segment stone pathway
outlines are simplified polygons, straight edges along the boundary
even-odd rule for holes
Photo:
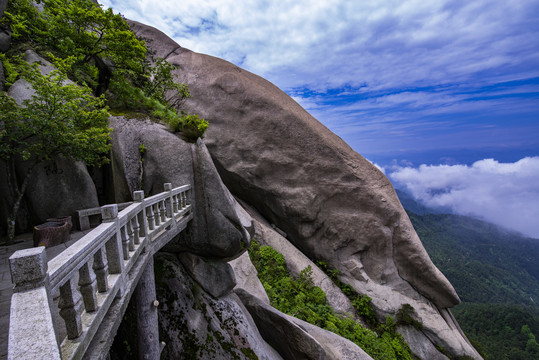
[[[17,236],[13,245],[7,246],[0,246],[0,360],[7,359],[7,349],[9,322],[10,306],[12,291],[12,287],[11,276],[9,268],[9,257],[16,251],[33,247],[32,233],[28,233]],[[72,233],[68,242],[54,247],[48,248],[46,251],[48,260],[52,259],[76,241],[91,231],[91,229],[81,232],[76,232]]]

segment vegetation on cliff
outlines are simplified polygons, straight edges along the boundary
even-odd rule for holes
[[[271,305],[282,312],[293,316],[317,326],[335,333],[354,342],[375,359],[387,359],[410,360],[415,358],[401,336],[395,330],[397,323],[392,317],[387,317],[385,323],[378,323],[373,316],[367,320],[374,323],[375,330],[367,329],[349,315],[336,314],[328,304],[323,290],[314,285],[311,277],[312,269],[308,267],[301,271],[297,278],[290,275],[283,256],[272,248],[268,246],[260,246],[254,239],[248,252],[251,260],[258,271],[258,275],[268,295]],[[369,306],[368,298],[360,297],[364,300],[355,305],[361,308]],[[364,309],[360,312],[374,314],[372,310]]]
[[[168,124],[173,131],[182,133],[186,140],[193,141],[202,136],[209,125],[205,120],[195,115],[179,113],[177,108],[190,93],[186,85],[175,83],[171,72],[177,68],[163,59],[154,57],[148,50],[143,40],[136,37],[123,17],[89,0],[43,0],[35,2],[28,0],[11,0],[8,4],[0,25],[12,29],[10,49],[0,56],[5,75],[5,85],[9,88],[19,79],[24,79],[35,89],[35,95],[21,104],[16,104],[3,90],[0,94],[1,121],[0,138],[0,157],[6,161],[8,182],[13,193],[12,211],[7,223],[8,243],[14,238],[16,215],[32,172],[37,164],[60,155],[92,165],[104,162],[108,156],[109,144],[108,112],[121,113],[128,111],[142,112]],[[30,66],[22,60],[22,54],[30,48],[55,65],[56,70],[49,74],[41,74],[37,65]],[[21,160],[29,161],[25,174],[21,177],[15,170],[15,163]],[[77,85],[67,83],[68,79]]]

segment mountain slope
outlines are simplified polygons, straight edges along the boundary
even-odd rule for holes
[[[429,213],[435,211],[417,203],[407,193],[397,192],[403,199],[403,204],[424,246],[435,265],[442,271],[455,287],[463,302],[452,310],[459,323],[477,348],[483,352],[486,359],[517,360],[515,359],[530,360],[539,358],[539,347],[535,335],[539,333],[539,240],[527,238],[517,233],[502,229],[492,224],[465,216]],[[419,210],[421,215],[409,210]]]
[[[418,215],[408,211],[411,220],[433,262],[448,278],[457,290],[463,302],[482,302],[516,304],[530,306],[538,306],[539,300],[539,241],[523,237],[515,233],[504,231],[489,223],[463,216],[446,214],[432,214]]]

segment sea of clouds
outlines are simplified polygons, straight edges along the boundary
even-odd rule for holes
[[[478,161],[470,165],[422,165],[418,167],[406,166],[394,166],[383,169],[396,187],[404,190],[412,195],[419,202],[431,207],[442,207],[451,209],[454,213],[478,217],[498,225],[518,231],[530,237],[539,238],[539,157],[526,157],[514,163],[501,163],[493,159],[486,159]]]

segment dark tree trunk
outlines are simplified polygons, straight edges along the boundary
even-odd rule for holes
[[[15,160],[11,159],[13,160],[9,161],[6,167],[7,171],[8,186],[13,190],[14,194],[14,200],[10,215],[7,218],[7,244],[11,244],[13,241],[15,236],[16,218],[23,198],[30,180],[31,175],[37,164],[38,163],[33,163],[27,170],[24,178],[22,183],[19,188],[18,181],[15,170]]]

